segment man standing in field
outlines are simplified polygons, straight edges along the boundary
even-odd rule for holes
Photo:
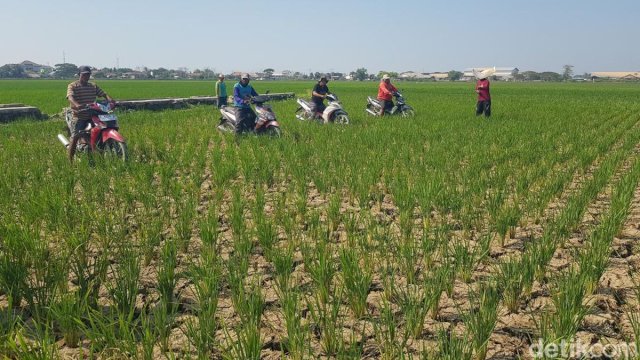
[[[224,81],[225,77],[224,74],[220,73],[219,76],[219,80],[216,82],[215,87],[215,95],[217,98],[217,106],[219,110],[222,106],[227,106],[227,100],[228,96],[227,93],[226,84]]]
[[[484,72],[479,73],[478,78],[475,89],[475,91],[478,95],[477,103],[476,108],[476,116],[479,116],[484,113],[485,117],[490,117],[491,113],[491,108],[490,85],[487,71],[482,71]]]
[[[391,84],[390,77],[388,74],[384,74],[380,83],[377,98],[380,102],[381,105],[380,114],[379,114],[382,118],[387,110],[391,113],[393,113],[393,98],[394,94],[398,91],[396,87]]]
[[[95,102],[97,97],[103,97],[111,102],[114,100],[95,84],[89,82],[91,74],[91,68],[88,66],[80,66],[78,71],[79,79],[69,84],[67,90],[67,98],[70,104],[71,112],[71,121],[70,125],[71,139],[68,155],[72,163],[79,137],[79,133],[86,128],[91,119],[91,113],[88,111],[82,111],[86,105]]]
[[[312,101],[315,105],[314,112],[321,115],[326,108],[324,101],[326,97],[330,92],[327,85],[328,81],[327,76],[322,76],[314,87],[312,91]]]
[[[234,85],[234,105],[237,109],[236,116],[237,116],[236,131],[236,135],[253,129],[255,125],[256,115],[250,106],[250,100],[252,96],[258,96],[258,94],[250,84],[249,74],[243,74],[239,82]]]

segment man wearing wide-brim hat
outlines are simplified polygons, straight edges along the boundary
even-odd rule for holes
[[[394,106],[393,101],[393,97],[398,91],[396,87],[391,84],[390,76],[387,74],[383,74],[379,87],[377,98],[381,105],[380,116],[384,116],[385,111],[393,112],[393,108]]]
[[[491,76],[495,71],[495,69],[486,69],[477,73],[474,69],[474,73],[478,79],[476,84],[475,91],[478,95],[476,107],[476,116],[480,116],[484,113],[485,117],[489,117],[491,114],[491,107],[490,84],[488,77]]]

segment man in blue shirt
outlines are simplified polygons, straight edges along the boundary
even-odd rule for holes
[[[258,94],[250,84],[249,86],[249,74],[243,74],[240,81],[234,85],[234,105],[237,109],[236,114],[237,121],[236,126],[236,133],[239,134],[243,132],[253,130],[255,126],[256,114],[250,106],[250,100],[252,96],[258,96]]]

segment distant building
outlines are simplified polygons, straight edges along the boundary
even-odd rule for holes
[[[519,73],[519,69],[515,67],[495,67],[495,73],[490,77],[494,77],[500,80],[509,81],[513,80],[515,76]],[[493,67],[476,67],[465,69],[462,78],[464,80],[471,80],[475,78],[474,71],[479,72],[489,69],[493,69]]]
[[[406,71],[408,72],[403,72],[399,74],[399,78],[409,80],[434,80],[439,81],[444,80],[448,80],[448,72],[431,72],[421,73],[410,71]]]
[[[26,60],[17,65],[19,65],[25,72],[39,73],[44,72],[49,72],[53,70],[52,66],[38,64],[28,60]]]
[[[612,79],[623,80],[640,80],[640,72],[592,72],[591,74],[592,78]]]

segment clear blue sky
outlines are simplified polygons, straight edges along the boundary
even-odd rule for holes
[[[379,0],[181,0],[114,0],[110,1],[70,0],[0,0],[0,34],[0,65],[28,60],[51,65],[62,62],[64,50],[67,62],[103,67],[122,67],[211,68],[217,72],[258,71],[268,68],[305,72],[351,71],[364,66],[371,74],[380,71],[444,71],[481,66],[515,66],[522,70],[561,72],[564,64],[572,64],[576,73],[599,71],[640,71],[640,0],[529,0],[446,1],[418,0],[383,1]]]

